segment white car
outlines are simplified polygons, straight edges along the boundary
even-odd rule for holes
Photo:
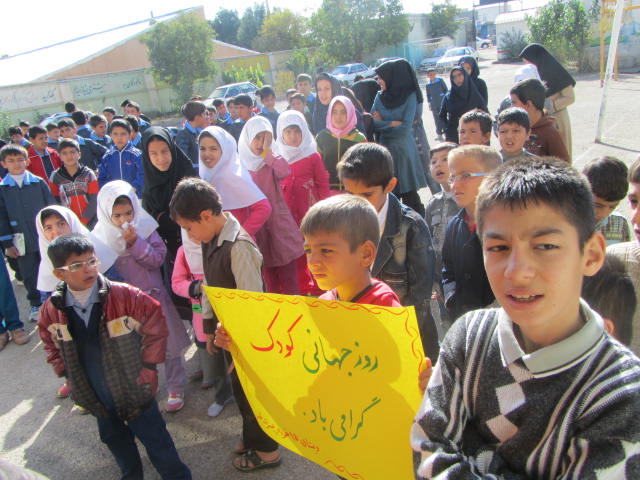
[[[448,49],[436,64],[436,68],[439,73],[443,73],[448,71],[459,64],[460,59],[465,56],[471,56],[475,58],[477,63],[479,61],[479,57],[477,51],[471,47],[467,46],[462,47],[456,47]]]
[[[489,48],[493,45],[491,39],[487,38],[476,37],[476,48],[482,48],[480,49]]]
[[[226,100],[227,99],[242,94],[246,94],[251,97],[255,105],[256,98],[255,93],[258,88],[256,85],[251,82],[241,82],[239,83],[229,84],[217,87],[207,98],[202,101],[208,107],[212,105],[214,99],[219,98]]]
[[[354,63],[352,64],[347,64],[338,66],[330,73],[335,77],[344,85],[350,86],[354,83],[355,77],[359,75],[365,78],[375,77],[375,70],[374,70],[362,63]]]

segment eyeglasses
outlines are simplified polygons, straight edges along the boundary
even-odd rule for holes
[[[458,175],[452,176],[450,176],[448,180],[449,185],[452,185],[457,181],[461,182],[459,183],[464,183],[470,179],[471,178],[476,177],[480,177],[489,175],[489,173],[463,173]]]
[[[58,267],[57,270],[64,270],[73,273],[78,271],[86,265],[88,267],[92,269],[98,267],[100,263],[100,260],[94,257],[86,261],[73,263],[67,266]]]

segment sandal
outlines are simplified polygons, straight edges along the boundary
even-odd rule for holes
[[[241,439],[232,451],[233,454],[238,455],[242,455],[246,453],[248,449],[244,446],[244,444],[242,440]]]
[[[264,468],[273,468],[279,466],[282,460],[280,455],[274,461],[264,461],[253,449],[248,449],[245,453],[233,460],[233,465],[238,471],[248,472]]]

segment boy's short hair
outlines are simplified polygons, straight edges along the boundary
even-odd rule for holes
[[[77,110],[71,114],[71,117],[76,124],[76,125],[81,126],[86,124],[87,123],[87,119],[86,115],[84,111]]]
[[[222,210],[222,200],[214,187],[206,181],[199,178],[190,177],[184,179],[179,182],[174,192],[169,205],[171,218],[175,220],[179,217],[189,221],[200,221],[201,217],[201,212],[209,210],[215,215],[219,215]]]
[[[97,115],[92,115],[89,120],[89,122],[90,126],[94,129],[99,125],[102,123],[107,123],[106,117],[102,116],[104,115],[99,115],[95,114]]]
[[[528,113],[523,109],[519,107],[511,107],[504,110],[498,115],[497,122],[498,128],[504,124],[515,124],[525,128],[526,131],[529,132],[531,128],[530,123],[530,119]]]
[[[485,168],[488,173],[498,167],[503,161],[501,155],[495,148],[483,145],[465,145],[450,150],[448,156],[448,161],[458,156],[471,156],[477,159]]]
[[[297,92],[290,97],[290,102],[296,99],[300,100],[304,103],[302,104],[306,103],[306,100],[303,94],[298,92]]]
[[[471,122],[477,122],[479,125],[482,133],[486,135],[492,131],[493,121],[491,115],[484,111],[476,108],[465,113],[460,117],[459,124],[460,125]]]
[[[126,130],[129,134],[131,134],[132,128],[130,123],[124,119],[120,118],[113,120],[110,125],[109,130],[110,134],[112,132],[114,128],[122,128]]]
[[[28,152],[23,146],[19,145],[11,144],[7,144],[0,149],[0,162],[4,162],[7,156],[20,155],[26,160],[28,159]]]
[[[206,110],[209,111],[210,115],[212,114],[213,116],[217,115],[217,110],[215,106],[211,105],[206,107]]]
[[[65,111],[68,113],[73,113],[76,109],[75,104],[71,102],[66,102],[64,106]]]
[[[126,106],[130,106],[136,109],[137,112],[139,112],[141,111],[141,107],[140,106],[137,102],[133,101],[129,101]]]
[[[341,181],[345,179],[362,182],[368,187],[372,187],[381,186],[384,190],[394,176],[394,169],[392,156],[387,148],[379,144],[373,143],[359,143],[352,146],[346,151],[341,160],[337,165],[338,174]]]
[[[247,94],[240,94],[235,97],[235,99],[234,103],[240,105],[244,105],[248,107],[253,107],[253,101],[249,95]]]
[[[24,120],[20,120],[18,125],[21,127],[30,127],[30,123],[29,122]]]
[[[77,141],[73,139],[62,138],[59,142],[58,146],[58,150],[61,152],[63,149],[68,148],[74,148],[77,152],[81,153],[80,147]]]
[[[530,100],[536,109],[543,110],[546,96],[546,88],[540,80],[533,78],[528,78],[517,83],[511,88],[510,93],[516,95],[523,104]]]
[[[106,112],[110,113],[114,115],[116,114],[116,110],[112,107],[108,106],[102,109],[103,113],[107,113]]]
[[[46,126],[46,131],[49,132],[55,129],[59,129],[59,125],[53,122],[49,122]]]
[[[204,103],[200,101],[193,100],[186,103],[182,106],[181,111],[182,115],[189,121],[193,121],[197,115],[202,115],[206,111],[206,107]]]
[[[622,344],[629,345],[631,341],[634,315],[637,303],[633,281],[626,269],[625,263],[617,257],[611,254],[607,254],[603,266],[594,276],[584,278],[582,290],[582,296],[592,308],[604,318],[611,320],[614,324],[614,335]]]
[[[261,100],[267,97],[272,96],[276,96],[275,90],[269,85],[264,85],[264,86],[257,90],[256,94],[260,97]]]
[[[17,134],[22,135],[22,131],[19,126],[13,125],[14,126],[10,126],[8,130],[10,136],[15,135]]]
[[[72,118],[68,117],[69,118],[62,118],[58,123],[58,127],[61,129],[65,127],[76,128],[76,124]]]
[[[436,69],[432,67],[431,67],[427,69],[426,73],[428,74],[434,72],[436,72]]]
[[[47,250],[47,254],[52,262],[53,267],[57,269],[64,266],[71,255],[82,255],[86,253],[95,251],[94,246],[90,239],[86,236],[78,233],[70,233],[58,237],[52,241]]]
[[[124,109],[125,107],[131,103],[131,100],[127,98],[121,102],[120,107]]]
[[[315,204],[308,210],[301,223],[300,227],[301,233],[305,236],[311,236],[319,232],[332,233],[338,233],[347,241],[352,252],[367,241],[371,241],[376,246],[378,245],[380,233],[379,225],[376,211],[367,200],[351,194],[343,194],[327,198]]]
[[[298,93],[296,89],[292,88],[286,90],[285,96],[289,96],[289,97],[297,93]]]
[[[301,73],[297,76],[296,83],[303,82],[308,82],[311,86],[312,82],[312,79],[310,75],[305,73]]]
[[[621,201],[627,194],[629,188],[628,175],[628,169],[625,163],[615,157],[609,156],[604,156],[587,163],[582,172],[587,178],[590,184],[593,194],[609,202],[614,202]]]
[[[220,98],[217,98],[213,100],[212,104],[216,107],[220,106],[225,104],[224,100]]]
[[[39,134],[45,134],[45,136],[47,132],[45,128],[44,128],[39,125],[34,125],[29,128],[29,137],[33,139],[34,138]]]
[[[124,118],[125,121],[128,122],[131,127],[131,132],[139,132],[139,124],[138,120],[135,116],[131,115],[126,115]]]
[[[226,102],[226,106],[229,107],[229,105],[237,103],[236,102],[236,98],[234,97],[229,97]]]
[[[631,183],[640,183],[640,158],[638,158],[631,166],[629,169],[628,181]]]
[[[584,245],[595,233],[595,218],[593,200],[590,188],[585,176],[581,175],[575,168],[560,159],[553,157],[529,157],[525,159],[514,159],[500,166],[482,182],[476,202],[476,216],[479,233],[483,230],[486,213],[495,206],[512,209],[525,209],[530,205],[546,205],[560,212],[567,222],[575,228],[578,234],[580,251],[583,251]]]
[[[430,156],[433,156],[434,154],[439,152],[445,150],[449,151],[455,148],[457,148],[460,146],[456,143],[452,142],[441,142],[433,147],[430,151]]]

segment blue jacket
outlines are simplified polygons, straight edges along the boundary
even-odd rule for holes
[[[103,146],[108,149],[112,147],[113,143],[110,136],[108,135],[103,136],[105,137],[99,137],[92,131],[90,136],[89,138],[95,142]]]
[[[82,125],[77,128],[77,135],[80,137],[86,138],[90,138],[91,136],[92,131],[88,125]]]
[[[100,187],[111,181],[120,179],[126,181],[131,184],[134,188],[138,197],[141,197],[143,188],[144,181],[142,159],[142,152],[133,146],[130,141],[121,151],[116,148],[111,149],[103,156],[98,173],[98,182]]]
[[[25,238],[25,252],[35,252],[39,251],[38,235],[35,220],[38,212],[46,206],[57,204],[45,180],[26,170],[22,187],[19,187],[13,178],[8,173],[0,184],[0,241],[5,249],[13,246],[13,234],[23,233]]]
[[[423,218],[410,208],[400,203],[396,196],[389,194],[389,204],[383,233],[381,237],[372,270],[372,275],[386,283],[394,290],[403,306],[414,305],[423,345],[426,354],[435,363],[439,350],[437,329],[430,310],[430,301],[434,278],[436,257],[429,229]]]
[[[276,134],[277,132],[277,121],[279,117],[280,113],[276,110],[273,112],[268,111],[266,108],[262,108],[260,113],[258,114],[268,119],[271,124],[273,128],[273,130],[274,140],[277,136]]]
[[[97,172],[102,158],[107,151],[107,148],[91,139],[77,136],[76,140],[78,143],[80,148],[81,156],[80,163]]]
[[[191,161],[194,167],[198,168],[199,160],[199,150],[197,141],[198,135],[200,132],[187,122],[185,122],[185,127],[178,130],[175,139],[176,144],[187,156]]]

